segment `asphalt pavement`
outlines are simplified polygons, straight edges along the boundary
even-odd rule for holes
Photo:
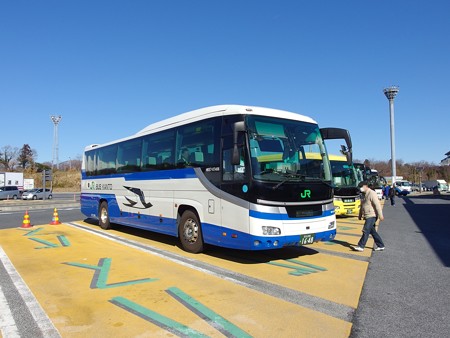
[[[447,196],[428,196],[414,196],[396,199],[396,206],[392,207],[387,202],[384,208],[385,221],[381,223],[379,231],[387,247],[384,252],[373,252],[359,305],[354,318],[352,337],[449,337],[450,332],[450,201]]]
[[[20,227],[22,224],[23,216],[26,210],[28,210],[31,223],[37,225],[49,223],[52,219],[54,208],[57,208],[59,216],[61,222],[68,222],[86,219],[85,217],[80,211],[79,193],[72,193],[55,193],[52,200],[20,200],[0,201],[0,229]]]

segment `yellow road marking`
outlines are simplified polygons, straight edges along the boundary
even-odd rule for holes
[[[256,251],[251,252],[212,247],[203,254],[190,254],[176,246],[176,240],[168,244],[163,241],[154,241],[150,239],[155,236],[160,238],[160,236],[149,232],[137,231],[138,236],[134,235],[132,230],[125,228],[125,232],[118,230],[110,230],[106,232],[142,243],[152,245],[154,247],[242,274],[296,290],[341,304],[356,308],[358,303],[368,265],[367,262],[351,260],[344,258],[321,254],[314,250],[316,244],[299,248],[286,248],[279,250],[266,251],[262,252]],[[275,262],[293,266],[297,264],[289,263],[288,259],[294,259],[305,263],[323,267],[326,271],[307,274],[300,277],[288,274],[293,269],[262,263]],[[100,228],[84,222],[77,223],[100,230]],[[354,253],[366,257],[370,255],[370,249],[362,253]],[[353,254],[348,247],[340,250]],[[320,247],[331,251],[331,247],[320,246]],[[352,237],[348,240],[357,241],[356,237]],[[163,237],[168,241],[172,239]]]
[[[163,329],[109,302],[116,297],[123,297],[208,336],[217,337],[223,335],[168,294],[166,290],[177,287],[252,336],[333,336],[345,337],[349,335],[351,327],[350,323],[296,305],[204,273],[114,242],[65,225],[46,225],[39,238],[50,241],[57,236],[65,235],[72,245],[46,250],[35,250],[35,244],[16,229],[1,230],[0,241],[1,245],[50,318],[63,336],[140,336],[169,335]],[[108,277],[108,284],[147,278],[159,278],[155,282],[121,286],[117,288],[94,289],[90,288],[95,270],[62,264],[64,262],[76,262],[92,266],[98,265],[100,258],[111,258],[111,264]],[[326,262],[321,260],[320,255],[300,257],[302,261],[325,266],[332,275],[331,279],[338,278],[338,269],[346,269],[345,259]],[[287,276],[285,269],[265,264],[253,264],[251,271],[268,276],[264,268],[277,274],[280,281]],[[361,261],[356,263],[358,275],[366,269]],[[340,288],[334,282],[324,283],[323,287],[333,286],[334,292]],[[206,259],[217,260],[223,263],[221,259],[205,255],[197,255]],[[292,281],[306,281],[310,275],[300,278],[292,277]],[[160,243],[167,249],[172,247]],[[306,289],[309,282],[303,282]],[[347,282],[354,283],[354,279]]]

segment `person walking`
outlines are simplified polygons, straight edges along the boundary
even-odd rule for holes
[[[367,182],[364,181],[359,184],[361,192],[363,193],[361,200],[361,204],[359,216],[360,221],[363,218],[365,221],[364,226],[362,231],[363,233],[361,238],[359,241],[357,246],[352,246],[353,250],[361,252],[364,251],[365,246],[370,235],[372,235],[376,245],[375,251],[382,251],[386,248],[380,236],[375,228],[375,224],[377,220],[383,221],[384,219],[381,206],[376,193],[374,190],[370,189]]]
[[[392,185],[389,190],[388,195],[390,199],[391,205],[391,206],[395,206],[395,190],[396,192],[395,184],[392,184]]]

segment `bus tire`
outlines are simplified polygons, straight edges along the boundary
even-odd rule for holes
[[[178,227],[178,233],[181,245],[184,250],[193,253],[199,253],[203,251],[203,246],[204,246],[200,222],[197,215],[191,210],[186,210],[182,215]]]
[[[111,228],[110,218],[109,217],[108,204],[106,201],[102,201],[99,208],[99,226],[103,229],[107,230]]]

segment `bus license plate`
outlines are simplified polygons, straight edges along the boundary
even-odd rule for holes
[[[309,234],[301,236],[300,242],[300,246],[301,245],[313,244],[314,240],[314,234]]]
[[[352,214],[353,212],[353,210],[351,209],[347,209],[346,212],[348,214]]]

